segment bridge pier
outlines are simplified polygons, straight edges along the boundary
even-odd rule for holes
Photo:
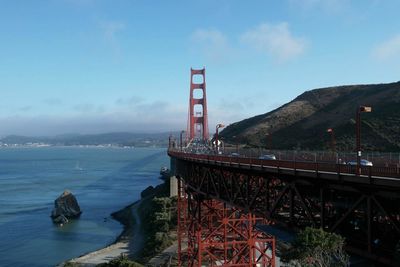
[[[248,267],[252,266],[265,267],[275,267],[275,238],[257,229],[257,225],[267,224],[266,220],[229,205],[221,201],[209,198],[186,187],[182,179],[178,178],[178,266],[191,266],[195,267],[206,266],[237,266]]]

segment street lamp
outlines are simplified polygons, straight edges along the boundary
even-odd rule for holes
[[[220,123],[216,125],[216,132],[215,137],[216,151],[218,155],[218,129],[221,128],[226,127],[222,124]]]
[[[171,142],[172,136],[170,133],[169,137],[168,141],[169,139],[169,144],[168,148],[171,149]]]
[[[239,143],[238,145],[238,140],[237,136],[232,136],[233,139],[235,143],[236,147],[236,153],[238,153],[238,149]]]
[[[371,112],[372,110],[372,108],[368,106],[359,106],[356,111],[356,141],[357,161],[357,166],[356,171],[357,175],[360,175],[361,157],[361,140],[360,142],[361,134],[361,113],[364,112]]]
[[[182,151],[182,136],[184,132],[185,134],[185,132],[183,129],[180,133],[180,151]]]

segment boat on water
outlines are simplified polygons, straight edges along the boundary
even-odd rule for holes
[[[165,180],[166,179],[170,178],[170,171],[167,167],[163,166],[162,168],[161,166],[160,172],[161,178]]]
[[[76,165],[74,169],[76,171],[83,171],[83,169],[84,168],[80,167],[80,164],[78,160],[76,163]]]

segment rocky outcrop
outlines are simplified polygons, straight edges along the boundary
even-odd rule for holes
[[[75,196],[69,191],[65,190],[62,195],[59,196],[55,201],[55,206],[51,214],[51,217],[54,223],[61,225],[67,223],[69,219],[75,218],[79,217],[82,212],[79,206]]]
[[[164,180],[166,180],[170,178],[171,174],[170,175],[170,170],[166,167],[162,167],[160,171],[161,178]]]

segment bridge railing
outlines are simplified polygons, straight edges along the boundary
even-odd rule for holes
[[[219,155],[234,155],[244,157],[257,158],[264,155],[274,155],[277,160],[297,161],[314,162],[322,162],[329,163],[346,164],[349,162],[355,163],[357,159],[355,152],[342,152],[320,151],[310,151],[288,150],[270,150],[262,148],[240,148],[232,146],[227,146],[219,149]],[[363,152],[362,158],[372,162],[375,167],[400,167],[400,153],[386,152]],[[190,153],[201,154],[216,154],[215,149],[211,147],[199,146],[191,146],[189,147],[183,147],[182,151]],[[175,146],[170,148],[180,150],[180,148]]]
[[[307,170],[317,172],[326,172],[348,174],[356,174],[356,170],[357,166],[346,164],[349,160],[355,161],[354,156],[349,155],[350,153],[315,152],[303,151],[269,151],[253,149],[226,149],[218,152],[211,150],[204,150],[200,151],[186,148],[170,148],[170,151],[178,152],[182,156],[198,159],[223,162],[227,163],[265,166],[279,168],[284,168],[298,170]],[[376,176],[400,178],[400,164],[388,163],[387,162],[372,166],[360,166],[360,174],[367,177]],[[266,155],[273,156],[277,159],[268,159]],[[346,159],[339,158],[339,155]]]
[[[277,160],[299,161],[316,162],[326,162],[341,163],[345,164],[349,162],[356,162],[356,152],[341,152],[319,151],[308,151],[286,150],[269,150],[261,148],[240,148],[240,149],[233,147],[225,147],[218,152],[225,155],[230,155],[235,153],[243,157],[259,157],[265,155],[274,155]],[[374,166],[391,167],[400,167],[400,153],[386,152],[388,153],[376,152],[364,152],[362,158],[372,162]],[[210,153],[215,153],[215,151],[211,151]]]

